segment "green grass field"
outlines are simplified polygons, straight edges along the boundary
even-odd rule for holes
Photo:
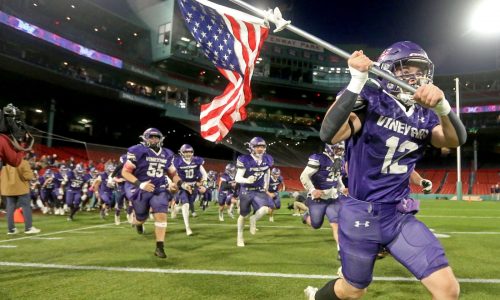
[[[169,221],[166,243],[167,260],[162,260],[153,256],[155,244],[152,223],[146,225],[147,233],[140,237],[129,224],[114,225],[111,214],[104,222],[95,212],[78,213],[74,222],[68,222],[64,216],[34,215],[34,225],[43,230],[38,236],[28,236],[22,233],[11,236],[6,235],[6,221],[4,216],[0,217],[0,299],[217,299],[304,299],[303,290],[307,285],[321,286],[334,276],[339,266],[336,256],[336,248],[329,228],[325,226],[320,230],[312,230],[301,223],[300,218],[291,216],[291,211],[285,209],[289,199],[284,199],[282,208],[275,217],[275,223],[270,223],[266,217],[257,223],[259,230],[254,237],[245,231],[246,248],[236,248],[236,221],[225,216],[225,222],[218,222],[215,206],[211,206],[204,214],[198,209],[198,218],[190,218],[194,236],[186,236],[181,216]],[[426,200],[422,202],[419,218],[438,233],[451,236],[441,240],[456,275],[461,281],[461,299],[500,299],[500,203],[490,202],[476,203]],[[389,256],[376,262],[375,278],[365,299],[426,299],[430,298],[419,282],[411,280],[413,276]],[[18,229],[23,232],[23,224],[18,224]]]

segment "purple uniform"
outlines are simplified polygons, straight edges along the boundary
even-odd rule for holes
[[[439,242],[424,224],[419,221],[411,214],[403,214],[397,211],[397,204],[409,196],[409,178],[417,160],[421,158],[424,148],[430,141],[432,130],[440,121],[434,112],[419,105],[413,105],[407,109],[400,103],[384,91],[365,86],[360,95],[364,102],[364,124],[358,133],[353,136],[349,144],[348,158],[349,190],[352,197],[344,197],[339,214],[339,238],[344,278],[357,288],[364,288],[371,283],[375,257],[382,247],[386,247],[397,261],[405,266],[417,279],[421,279],[448,265],[443,249]]]
[[[243,177],[247,178],[253,176],[257,179],[251,184],[241,184],[239,193],[240,203],[240,216],[247,216],[250,212],[250,207],[251,205],[256,212],[261,206],[267,206],[274,209],[274,204],[272,200],[265,192],[268,184],[266,176],[270,171],[274,162],[272,157],[268,153],[263,154],[261,162],[259,164],[250,154],[238,156],[236,167],[239,169],[246,169]]]
[[[90,180],[91,176],[86,174],[79,175],[72,171],[68,172],[68,180],[66,193],[65,198],[67,206],[72,206],[79,207],[81,201],[83,185]]]
[[[278,176],[275,180],[273,176],[270,176],[268,192],[275,193],[275,195],[272,199],[274,203],[276,209],[280,209],[281,207],[281,202],[279,192],[280,184],[281,186],[284,184],[284,180],[282,176]]]
[[[326,215],[330,223],[338,223],[340,203],[337,199],[339,196],[339,191],[338,191],[341,173],[341,158],[333,159],[328,155],[324,153],[318,153],[310,155],[308,162],[308,167],[315,169],[316,171],[311,177],[311,181],[315,189],[324,191],[323,196],[319,199],[313,199],[309,194],[306,203],[309,209],[310,218],[312,227],[316,229],[320,228],[322,225]]]
[[[235,179],[228,174],[226,173],[225,173],[221,175],[220,180],[220,184],[218,202],[221,206],[225,204],[230,205],[232,197],[237,197],[236,185],[235,187],[236,182]]]
[[[142,221],[146,220],[149,214],[149,210],[151,207],[154,213],[168,213],[168,202],[172,195],[168,192],[165,177],[169,168],[172,164],[173,152],[166,148],[162,148],[158,153],[150,148],[141,144],[129,147],[127,155],[127,160],[135,166],[133,174],[139,181],[144,182],[150,180],[155,187],[154,192],[149,192],[139,189],[129,182],[125,183],[125,190],[128,199],[132,201],[137,220]]]
[[[201,168],[204,163],[203,158],[194,155],[188,163],[180,156],[175,156],[173,160],[173,164],[176,169],[179,176],[183,182],[187,183],[192,186],[192,193],[188,193],[185,189],[180,189],[177,197],[177,201],[179,201],[183,204],[188,203],[192,204],[195,200],[198,195],[198,189],[195,184],[200,181],[202,178]]]

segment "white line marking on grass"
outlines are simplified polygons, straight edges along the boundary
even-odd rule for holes
[[[9,242],[14,241],[27,239],[31,239],[35,237],[41,237],[55,235],[63,233],[73,232],[87,229],[94,228],[107,227],[111,225],[114,225],[114,223],[108,223],[110,224],[105,224],[97,225],[86,227],[78,228],[69,230],[59,231],[43,234],[39,234],[35,236],[27,236],[19,238],[12,239],[0,240],[0,243]]]
[[[64,238],[60,237],[40,237],[34,236],[36,237],[32,237],[31,239],[46,240],[60,240]]]
[[[61,265],[55,264],[24,263],[14,262],[0,262],[0,266],[11,267],[42,268],[54,269],[77,270],[102,271],[128,272],[145,273],[183,274],[212,275],[235,276],[273,277],[284,278],[318,279],[328,279],[337,278],[337,276],[329,275],[303,274],[272,273],[258,272],[224,271],[207,270],[187,269],[171,269],[149,268],[110,267],[94,266]],[[458,282],[477,283],[487,283],[500,284],[500,279],[463,278],[459,278]],[[407,277],[376,277],[372,278],[376,281],[397,281],[414,282],[419,281],[415,278]]]
[[[417,217],[428,218],[464,218],[471,219],[469,218],[478,219],[500,219],[500,216],[458,216],[440,215],[422,215],[418,214]]]
[[[0,245],[0,248],[17,248],[17,246],[13,245]]]

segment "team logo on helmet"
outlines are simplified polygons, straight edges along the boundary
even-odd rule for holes
[[[275,177],[279,177],[281,173],[280,169],[279,169],[275,167],[276,168],[272,168],[271,173],[271,175]]]
[[[434,72],[434,65],[428,57],[427,53],[423,50],[421,46],[409,41],[404,41],[402,42],[397,42],[382,52],[378,59],[381,69],[393,74],[399,69],[411,64],[419,67],[422,71],[415,74],[404,74],[397,76],[401,80],[406,81],[416,88],[424,84],[432,83]],[[389,92],[396,95],[398,99],[406,105],[410,105],[414,103],[412,97],[405,96],[403,90],[398,86],[384,79],[378,78],[383,88]]]

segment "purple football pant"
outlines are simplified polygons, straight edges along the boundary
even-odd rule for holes
[[[346,280],[354,286],[361,289],[366,287],[372,282],[374,263],[378,252],[385,246],[393,257],[410,271],[417,279],[421,280],[436,271],[449,265],[442,246],[430,230],[412,214],[403,214],[397,211],[397,204],[384,204],[364,202],[350,197],[343,197],[339,213],[339,234],[340,252],[342,263],[342,272]]]
[[[273,203],[269,196],[265,192],[253,191],[249,191],[241,188],[239,196],[240,200],[240,215],[245,217],[251,212],[250,207],[253,207],[254,211],[256,211],[265,205],[274,209],[274,205],[270,206],[271,203]]]
[[[319,201],[313,200],[309,197],[308,197],[305,205],[309,208],[309,212],[311,224],[311,226],[315,229],[321,228],[325,216],[327,217],[330,223],[338,223],[339,215],[340,201],[336,199],[320,200]]]
[[[111,206],[111,205],[113,201],[113,194],[110,192],[101,192],[100,191],[99,196],[102,202],[108,206],[108,207]]]
[[[149,215],[150,207],[154,213],[168,213],[168,203],[171,197],[170,193],[165,191],[157,193],[151,193],[140,189],[135,198],[132,199],[132,203],[135,213],[136,219],[139,221],[143,221],[147,219]]]
[[[177,201],[181,203],[182,204],[187,204],[185,203],[193,204],[197,197],[199,192],[198,193],[198,189],[193,189],[191,194],[189,193],[185,190],[181,189],[178,193],[176,197]]]
[[[281,207],[281,200],[278,192],[276,192],[277,194],[276,196],[272,198],[274,205],[275,209],[280,209]]]
[[[221,192],[218,197],[218,202],[219,206],[229,205],[231,204],[231,200],[233,197],[233,193]]]
[[[81,191],[77,191],[67,190],[66,192],[65,199],[65,203],[69,206],[73,206],[77,208],[79,207],[81,200],[82,193]]]

